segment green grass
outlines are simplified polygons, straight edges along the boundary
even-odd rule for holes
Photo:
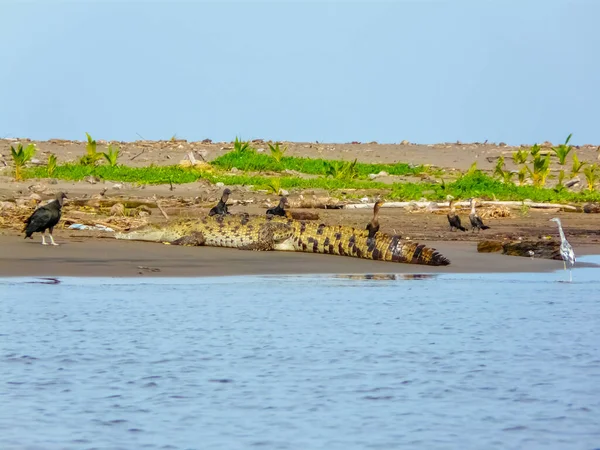
[[[231,151],[217,158],[210,163],[214,166],[228,171],[234,167],[243,171],[257,171],[255,172],[267,171],[280,172],[284,170],[293,170],[301,173],[319,175],[326,175],[331,164],[335,165],[339,165],[342,161],[282,156],[279,162],[270,155],[258,153],[254,151]],[[389,164],[371,164],[357,162],[355,167],[358,178],[367,178],[369,174],[376,174],[383,170],[391,175],[416,175],[426,172],[426,168],[421,165],[415,167],[405,163]]]
[[[514,200],[519,201],[527,199],[537,202],[554,202],[558,203],[573,202],[600,201],[600,192],[588,192],[575,193],[564,189],[551,189],[529,186],[518,186],[512,183],[502,183],[476,169],[451,183],[395,183],[391,185],[375,181],[353,180],[345,180],[321,177],[308,179],[290,176],[283,176],[278,179],[278,186],[284,189],[323,189],[333,191],[352,189],[376,189],[386,192],[386,198],[400,200],[418,200],[424,198],[431,200],[444,200],[448,194],[460,199],[475,197],[492,200]],[[244,174],[229,175],[206,172],[175,166],[158,166],[136,167],[119,166],[113,167],[105,165],[95,167],[72,164],[56,166],[54,177],[67,180],[81,180],[90,175],[94,175],[106,180],[128,182],[142,184],[176,184],[191,183],[203,178],[213,183],[222,182],[228,185],[254,186],[254,188],[272,190],[273,178],[259,175],[252,176]],[[46,166],[23,169],[23,178],[47,178]]]
[[[505,184],[478,171],[471,174],[465,175],[454,182],[446,184],[410,183],[394,183],[392,191],[387,197],[391,199],[416,200],[423,198],[430,200],[445,200],[446,196],[450,194],[456,199],[466,199],[473,197],[491,200],[505,200],[520,201],[528,199],[537,202],[553,202],[557,203],[574,202],[600,201],[600,192],[585,192],[577,193],[562,189],[557,190],[530,186],[518,186],[512,183]]]
[[[58,179],[78,181],[92,175],[106,180],[128,182],[143,184],[166,184],[170,183],[177,184],[190,183],[198,180],[201,176],[197,171],[181,168],[177,166],[155,166],[137,167],[101,165],[96,167],[76,164],[65,164],[56,166],[53,177]],[[46,167],[26,168],[23,173],[24,177],[29,178],[46,178]]]
[[[233,175],[215,174],[177,166],[149,166],[145,167],[111,166],[105,165],[94,167],[75,164],[64,164],[56,167],[53,176],[59,179],[78,181],[92,175],[106,180],[128,182],[142,184],[181,184],[194,182],[201,178],[206,179],[213,183],[222,182],[229,185],[240,185],[244,186],[253,185],[258,189],[267,188],[272,179],[264,176],[253,176],[242,174]],[[339,189],[358,189],[389,188],[390,186],[378,182],[354,180],[350,181],[334,179],[320,178],[303,179],[298,177],[286,176],[280,178],[280,186],[285,189],[298,188],[308,189],[317,188],[330,190]],[[45,167],[25,168],[22,175],[26,178],[47,178],[47,172]]]

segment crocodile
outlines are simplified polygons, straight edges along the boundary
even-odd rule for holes
[[[438,266],[450,265],[450,261],[436,250],[414,242],[401,241],[400,236],[377,232],[374,237],[369,237],[369,231],[341,225],[330,225],[309,221],[296,220],[288,217],[274,216],[251,216],[247,214],[240,215],[212,216],[199,219],[185,219],[169,223],[167,226],[151,225],[132,231],[115,233],[115,238],[120,239],[159,242],[175,245],[201,245],[265,251],[273,250],[330,254],[376,260]]]

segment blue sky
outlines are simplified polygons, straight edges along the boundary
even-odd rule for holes
[[[0,41],[0,137],[85,139],[86,130],[99,140],[169,139],[173,135],[190,140],[232,140],[236,137],[329,142],[395,142],[490,141],[517,144],[548,140],[559,143],[572,131],[574,144],[600,143],[600,34],[597,30],[600,2],[595,0],[483,1],[334,1],[312,2],[286,1],[256,2],[97,1],[33,2],[0,0],[0,14],[3,37]]]

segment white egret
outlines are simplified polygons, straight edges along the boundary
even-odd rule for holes
[[[572,268],[576,262],[575,254],[572,247],[568,242],[565,237],[561,223],[560,218],[553,218],[549,221],[557,222],[561,240],[560,253],[563,260],[564,270],[566,270],[568,265],[569,270],[570,280],[572,282]]]

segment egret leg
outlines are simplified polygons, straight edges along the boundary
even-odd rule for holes
[[[45,240],[45,232],[43,232],[42,235],[42,245],[48,245]]]
[[[569,269],[570,281],[571,283],[572,281],[572,269]]]
[[[563,260],[564,270],[567,270],[566,266],[566,262]]]

